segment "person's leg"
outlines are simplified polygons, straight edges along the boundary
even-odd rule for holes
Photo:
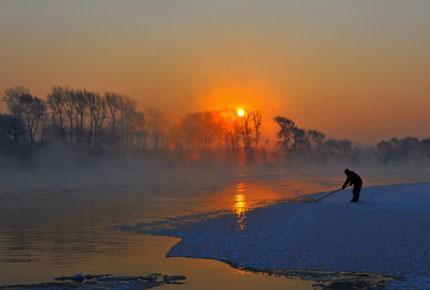
[[[352,191],[352,200],[349,202],[356,202],[357,201],[356,198],[356,192],[355,194],[356,190],[356,185],[354,185]]]
[[[353,200],[351,201],[355,202],[358,202],[359,200],[362,184],[354,184],[353,191],[352,189],[353,195]]]

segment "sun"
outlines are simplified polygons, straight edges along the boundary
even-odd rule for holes
[[[236,113],[237,111],[237,116],[240,117],[241,117],[245,116],[245,112],[246,113],[244,109],[240,107],[238,107]]]

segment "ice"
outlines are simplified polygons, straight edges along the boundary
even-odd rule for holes
[[[73,276],[64,276],[55,278],[54,281],[50,282],[35,284],[28,284],[0,286],[0,290],[21,290],[25,289],[40,290],[85,289],[96,289],[119,290],[137,290],[148,289],[167,284],[177,284],[175,285],[185,284],[186,277],[181,275],[163,275],[156,272],[146,276],[122,276],[107,274],[85,274],[79,273]]]
[[[351,194],[347,189],[317,203],[286,202],[253,210],[247,213],[244,223],[240,228],[234,214],[201,220],[194,223],[176,223],[171,227],[147,228],[143,225],[136,226],[134,230],[142,230],[148,233],[179,237],[183,239],[171,249],[167,256],[192,257],[214,259],[226,262],[237,267],[265,271],[272,271],[282,269],[294,269],[322,271],[370,272],[408,277],[408,283],[412,283],[413,277],[419,277],[419,285],[430,287],[430,205],[430,184],[404,184],[364,188],[361,195],[360,204],[350,203]]]

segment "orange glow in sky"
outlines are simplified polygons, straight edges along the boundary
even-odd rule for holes
[[[43,98],[54,85],[84,88],[100,92],[112,91],[128,95],[136,99],[140,107],[158,107],[179,117],[183,114],[198,111],[237,109],[242,106],[249,112],[257,110],[263,114],[263,130],[277,130],[272,117],[282,115],[292,119],[302,128],[319,130],[331,137],[346,138],[362,143],[371,144],[386,138],[407,136],[428,137],[430,84],[428,80],[430,40],[428,36],[430,1],[346,1],[342,0],[322,1],[237,0],[199,1],[126,1],[24,1],[0,0],[0,39],[5,40],[0,47],[0,97],[3,90],[14,85],[22,85],[30,88],[33,94]]]
[[[242,117],[246,115],[246,112],[258,111],[262,113],[263,119],[263,135],[267,138],[276,134],[277,127],[273,120],[273,116],[286,114],[293,118],[297,117],[287,110],[286,106],[289,102],[289,99],[277,89],[275,85],[257,78],[250,78],[240,82],[236,82],[229,80],[221,80],[214,82],[206,92],[202,92],[202,97],[199,97],[198,109],[202,111],[208,110],[233,111],[237,117]]]

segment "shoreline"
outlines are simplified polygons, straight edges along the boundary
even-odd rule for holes
[[[276,267],[285,263],[275,263],[270,267],[264,267],[265,262],[261,263],[257,260],[238,254],[233,248],[251,250],[250,254],[265,250],[266,246],[261,247],[253,245],[255,241],[264,242],[264,238],[256,230],[234,231],[234,215],[228,214],[223,216],[211,217],[198,221],[181,224],[180,219],[175,219],[175,225],[171,224],[167,227],[147,229],[141,224],[136,226],[134,230],[148,234],[172,236],[182,239],[165,255],[169,257],[181,257],[211,259],[223,262],[235,268],[242,270],[302,279],[307,279],[316,282],[316,287],[337,287],[341,284],[348,285],[365,285],[372,287],[388,286],[394,281],[398,283],[419,283],[427,280],[429,257],[416,258],[414,252],[406,251],[402,259],[421,262],[420,266],[405,268],[407,263],[393,272],[391,267],[384,267],[384,263],[374,266],[375,261],[372,257],[361,256],[353,257],[358,262],[370,269],[380,269],[375,271],[342,269],[321,256],[318,265],[333,265],[326,268],[304,267]],[[264,218],[268,221],[268,216],[282,219],[283,213],[277,209],[284,206],[283,210],[294,210],[299,213],[293,206],[303,207],[307,214],[314,214],[320,204],[323,210],[328,207],[328,218],[331,211],[337,211],[338,206],[346,210],[341,211],[341,216],[355,210],[360,214],[366,216],[366,211],[373,214],[379,214],[388,221],[400,214],[406,219],[405,212],[409,213],[413,211],[416,219],[403,220],[399,218],[398,223],[388,224],[388,236],[396,231],[407,231],[408,227],[401,226],[405,222],[410,226],[417,226],[414,231],[407,233],[408,237],[420,230],[423,222],[430,221],[430,216],[426,206],[430,201],[424,194],[430,187],[430,183],[420,183],[408,183],[392,185],[382,185],[363,188],[362,203],[355,208],[350,208],[350,204],[346,203],[350,193],[336,195],[323,202],[311,204],[300,202],[303,196],[297,200],[280,202],[253,209],[248,214],[246,218],[249,223],[258,223],[257,217]],[[386,255],[389,260],[396,259],[400,257],[396,251],[405,251],[405,247],[400,246],[397,250],[389,251],[379,248],[381,260]],[[409,245],[420,251],[424,250],[428,238],[424,231],[424,242],[412,240]],[[370,224],[365,227],[372,235],[377,235],[376,227],[380,230],[379,226]],[[300,217],[306,221],[302,225],[306,227],[308,222],[315,224],[315,220],[308,221],[309,217],[305,215]],[[306,197],[320,197],[324,192],[306,195]],[[340,254],[335,245],[331,250],[332,254]],[[276,256],[268,254],[259,256],[266,257],[268,261]],[[301,233],[300,227],[286,228]],[[363,259],[371,259],[373,263],[363,264]],[[354,229],[360,229],[360,224],[353,224]],[[402,237],[397,236],[398,242],[403,243]],[[264,234],[273,235],[271,231],[264,231]],[[344,257],[337,263],[348,265],[343,262]],[[274,249],[283,249],[269,244]],[[302,260],[313,257],[302,256]],[[273,211],[278,211],[277,215],[273,216]],[[312,244],[304,241],[307,247]],[[197,244],[191,239],[197,239]],[[344,246],[344,242],[337,245]],[[258,226],[264,226],[264,222]],[[374,221],[365,220],[369,223]],[[411,269],[421,269],[416,271]]]

